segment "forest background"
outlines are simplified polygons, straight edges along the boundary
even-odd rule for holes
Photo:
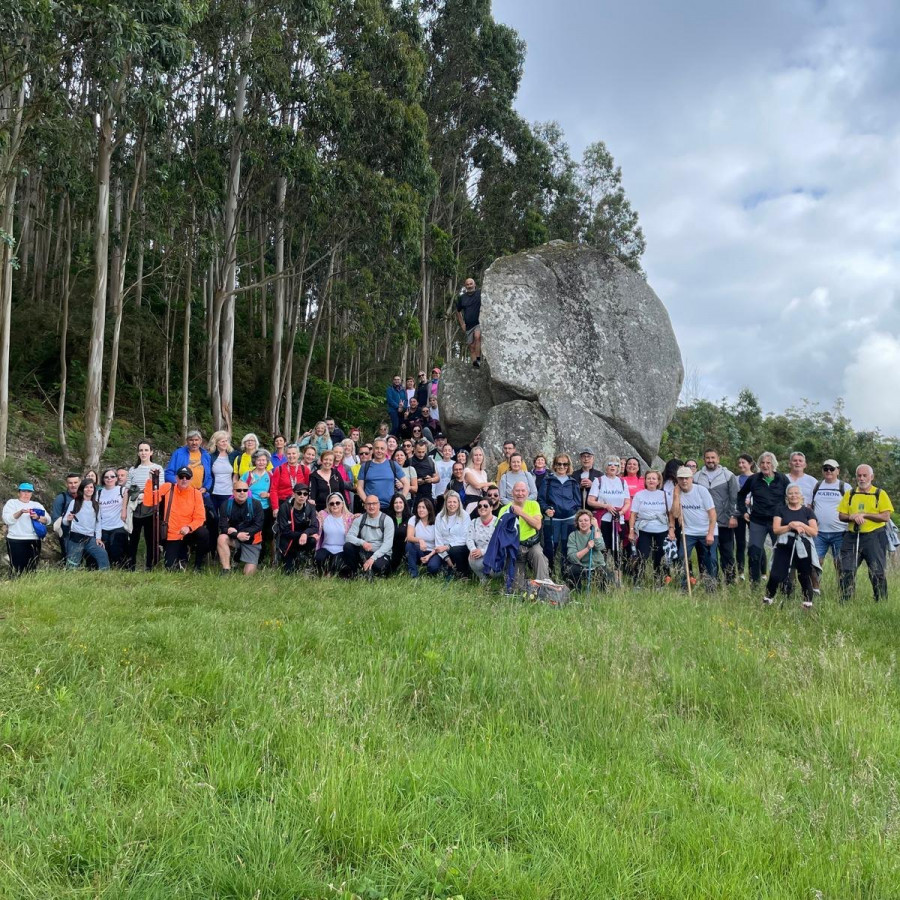
[[[141,432],[177,443],[189,426],[247,428],[293,436],[324,415],[366,426],[382,418],[384,385],[395,372],[411,373],[462,354],[453,308],[463,278],[480,276],[494,258],[554,239],[576,240],[602,248],[639,272],[646,242],[612,156],[599,138],[575,161],[557,123],[526,123],[513,107],[525,63],[525,47],[514,30],[492,19],[490,0],[92,0],[86,3],[14,0],[0,24],[0,462],[6,457],[11,427],[39,439],[49,453],[95,466]],[[749,388],[735,401],[712,402],[688,391],[663,439],[663,456],[698,457],[706,446],[717,447],[729,463],[740,452],[803,450],[814,464],[833,455],[849,474],[859,461],[871,462],[889,492],[900,468],[900,442],[877,433],[854,431],[839,400],[830,412],[805,403],[782,414],[765,414]]]

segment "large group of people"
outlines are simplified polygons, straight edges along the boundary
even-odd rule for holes
[[[331,418],[318,423],[295,444],[276,434],[268,451],[251,432],[235,447],[228,432],[216,431],[207,440],[195,429],[162,466],[149,439],[138,443],[134,464],[66,475],[66,486],[48,506],[36,499],[33,484],[25,482],[3,508],[11,573],[16,575],[37,569],[42,541],[56,533],[66,568],[137,569],[143,539],[142,569],[204,569],[212,556],[222,574],[254,574],[260,566],[329,577],[386,577],[403,570],[411,577],[499,578],[509,592],[521,590],[528,576],[539,582],[554,578],[576,589],[649,584],[713,589],[748,577],[769,605],[780,591],[791,594],[797,581],[802,605],[810,609],[820,589],[821,568],[830,553],[835,563],[841,601],[852,597],[859,565],[865,561],[876,601],[887,598],[886,559],[895,542],[890,497],[873,483],[874,473],[869,465],[857,466],[854,485],[843,482],[837,460],[825,459],[819,479],[808,473],[805,455],[793,452],[785,474],[771,452],[737,459],[737,475],[722,464],[717,450],[707,449],[700,465],[694,460],[670,460],[661,470],[645,468],[640,459],[610,456],[596,469],[593,448],[525,460],[512,439],[504,443],[501,464],[489,470],[483,447],[451,448],[436,418],[408,414],[436,407],[438,368],[429,381],[423,371],[372,441],[364,441],[358,427],[344,433]],[[399,376],[387,390],[402,390]]]

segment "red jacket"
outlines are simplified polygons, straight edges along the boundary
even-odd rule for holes
[[[295,482],[309,486],[309,468],[301,464],[292,467],[286,461],[271,473],[270,502],[273,510],[278,510],[282,501],[292,496],[292,490]]]

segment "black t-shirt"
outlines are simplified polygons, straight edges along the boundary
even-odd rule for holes
[[[796,510],[791,509],[785,504],[783,504],[775,510],[774,516],[781,518],[781,525],[787,525],[793,522],[799,522],[804,524],[808,524],[812,521],[817,521],[816,516],[808,506],[802,506]]]
[[[407,464],[415,470],[418,480],[418,490],[416,496],[417,499],[432,499],[433,495],[433,484],[429,483],[423,483],[422,478],[428,476],[433,476],[436,472],[434,461],[426,455],[423,459],[419,459],[414,453],[409,459]]]
[[[476,288],[472,293],[464,292],[459,296],[456,309],[462,313],[465,326],[467,330],[479,324],[480,320],[481,298],[481,290]]]

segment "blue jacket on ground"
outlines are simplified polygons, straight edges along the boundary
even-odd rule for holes
[[[181,446],[174,451],[165,470],[165,481],[174,484],[177,480],[177,472],[179,468],[189,467],[190,459],[190,451],[187,446]],[[213,478],[211,466],[211,456],[205,448],[201,447],[199,450],[201,462],[204,472],[202,487],[208,492],[213,488]]]
[[[501,517],[496,527],[485,552],[483,566],[485,573],[490,573],[506,571],[506,589],[511,591],[515,577],[515,570],[520,548],[518,517],[510,511]]]
[[[572,517],[581,507],[582,502],[580,484],[573,478],[568,476],[563,483],[553,474],[549,474],[542,480],[538,494],[538,501],[543,514],[550,507],[554,510],[554,517],[558,519],[567,519]]]

